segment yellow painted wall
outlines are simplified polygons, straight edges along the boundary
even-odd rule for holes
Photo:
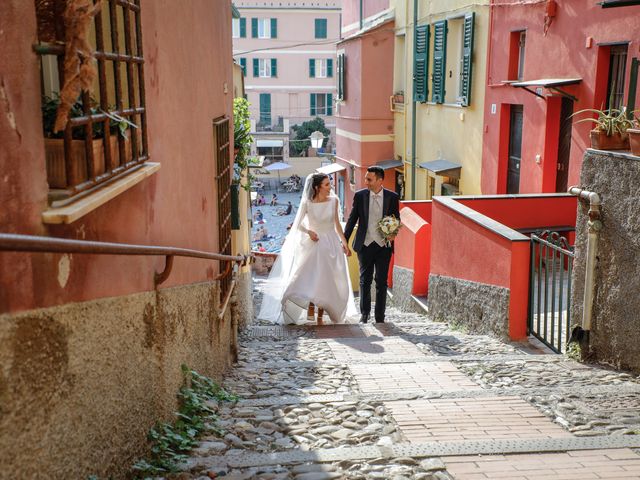
[[[433,68],[433,22],[449,18],[448,26],[445,104],[431,104],[431,80],[429,80],[429,102],[417,104],[416,159],[417,164],[442,158],[462,165],[459,189],[462,194],[480,194],[483,130],[483,115],[486,72],[486,50],[489,21],[489,0],[432,0],[419,2],[418,25],[431,24],[431,32],[428,73],[430,78]],[[414,0],[391,0],[396,12],[396,55],[402,42],[406,53],[404,66],[396,64],[394,74],[394,87],[404,86],[406,104],[404,113],[395,113],[396,140],[394,145],[396,157],[405,158],[406,184],[406,199],[411,199],[411,148],[413,76],[413,4]],[[454,17],[475,11],[475,21],[471,102],[470,107],[461,107],[457,102],[457,98],[462,21]],[[417,167],[415,199],[430,199],[428,188],[429,172]],[[431,175],[435,182],[435,195],[440,194],[442,177]],[[402,40],[402,32],[406,38]]]

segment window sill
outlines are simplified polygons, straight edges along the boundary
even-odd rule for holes
[[[439,106],[453,108],[458,108],[462,109],[463,108],[468,108],[459,103],[441,103],[429,102],[425,102],[426,105],[433,106]]]
[[[122,193],[138,184],[146,178],[156,173],[160,168],[160,163],[146,162],[144,166],[116,181],[68,205],[57,208],[50,208],[42,213],[42,221],[46,224],[70,224],[101,206]]]

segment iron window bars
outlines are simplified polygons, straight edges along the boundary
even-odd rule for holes
[[[231,174],[230,151],[229,119],[225,117],[221,117],[213,120],[216,170],[216,181],[218,204],[218,230],[219,252],[224,255],[231,255],[232,226],[231,203]],[[231,287],[231,277],[225,277],[220,280],[220,299],[226,298],[227,293]]]

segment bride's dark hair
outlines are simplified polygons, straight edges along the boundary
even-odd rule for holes
[[[319,188],[325,178],[328,178],[328,175],[323,173],[313,173],[312,176],[311,184],[313,195],[312,193],[312,198],[314,198],[318,195]]]

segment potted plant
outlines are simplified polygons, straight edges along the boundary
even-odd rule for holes
[[[64,145],[64,131],[53,132],[58,107],[60,103],[60,96],[54,93],[51,97],[47,96],[43,97],[42,106],[43,124],[45,140],[45,156],[47,167],[47,177],[50,188],[67,188],[71,186],[67,178]],[[70,160],[75,170],[75,176],[79,183],[88,179],[85,138],[86,138],[85,128],[73,128],[72,139],[70,148],[71,156]],[[123,164],[131,160],[132,154],[129,144],[128,127],[137,128],[137,125],[122,117],[112,112],[104,112],[110,120],[110,130],[111,134],[110,149],[112,158],[119,158],[119,151],[117,141],[117,134],[121,135],[125,140],[125,162],[119,162]],[[96,176],[102,174],[106,171],[104,148],[104,127],[102,122],[93,123],[92,136],[93,162],[93,171]],[[85,115],[81,101],[77,101],[72,107],[70,113],[70,119]],[[101,112],[94,106],[96,102],[92,100],[91,113],[95,114]]]
[[[629,137],[627,131],[633,124],[626,114],[625,108],[620,109],[609,109],[605,110],[589,109],[580,110],[572,115],[573,116],[585,113],[593,113],[597,114],[597,118],[585,118],[575,123],[590,122],[594,122],[595,128],[590,132],[591,144],[591,148],[602,150],[629,150]]]
[[[628,128],[627,131],[629,137],[630,147],[631,151],[633,155],[640,156],[640,118],[636,117],[632,120],[633,125],[632,128]]]
[[[234,125],[234,172],[233,183],[239,185],[246,190],[250,189],[253,178],[248,171],[249,163],[249,156],[253,139],[250,133],[251,125],[249,111],[249,102],[243,98],[236,98],[233,103]],[[246,183],[241,185],[242,175],[246,175]]]

